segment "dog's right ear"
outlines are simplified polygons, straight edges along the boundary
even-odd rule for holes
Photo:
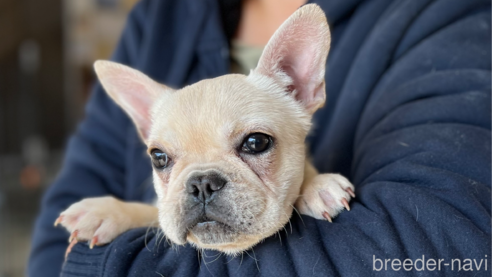
[[[159,94],[166,90],[166,87],[157,83],[144,74],[136,70],[118,63],[100,60],[95,62],[94,67],[97,75],[102,85],[110,97],[128,114],[135,124],[140,136],[146,144],[147,142],[152,121],[150,111],[153,103]]]
[[[266,46],[260,59],[257,68],[250,74],[252,77],[258,74],[268,77],[279,85],[288,93],[311,114],[324,104],[325,100],[325,69],[326,61],[330,46],[330,32],[324,12],[317,4],[308,4],[301,7],[286,20],[273,35]]]

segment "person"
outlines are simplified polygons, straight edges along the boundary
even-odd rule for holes
[[[45,194],[35,229],[27,274],[32,276],[81,276],[220,276],[229,275],[294,276],[321,275],[364,276],[376,273],[435,272],[442,274],[458,274],[490,275],[491,237],[491,118],[491,54],[490,1],[474,0],[384,0],[372,1],[350,0],[314,0],[326,13],[332,33],[332,43],[327,65],[326,79],[327,105],[314,116],[315,127],[309,141],[313,161],[321,172],[342,173],[354,183],[357,195],[349,212],[343,212],[332,223],[294,214],[288,226],[278,235],[271,237],[238,257],[226,256],[214,251],[197,251],[190,245],[172,248],[158,230],[137,229],[124,233],[109,245],[89,249],[85,243],[76,244],[64,263],[68,232],[52,225],[61,211],[83,198],[112,195],[124,200],[148,202],[155,197],[151,183],[151,165],[134,127],[128,118],[106,95],[98,83],[86,108],[86,116],[69,143],[63,168],[57,180]],[[112,59],[142,71],[157,81],[173,87],[179,87],[250,67],[270,35],[304,1],[290,0],[141,0],[132,11],[121,39]]]

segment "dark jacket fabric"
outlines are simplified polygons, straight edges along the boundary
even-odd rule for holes
[[[86,108],[86,117],[70,140],[63,168],[57,180],[46,193],[35,229],[28,270],[30,276],[58,276],[63,267],[63,276],[320,276],[421,275],[490,276],[491,238],[491,30],[490,1],[486,0],[320,0],[316,1],[326,13],[332,32],[332,45],[328,60],[326,76],[327,105],[314,116],[315,127],[309,140],[311,153],[316,166],[322,172],[342,173],[354,183],[357,196],[351,204],[352,210],[343,212],[332,223],[294,214],[284,230],[235,258],[212,251],[198,251],[188,245],[172,248],[157,230],[138,229],[127,232],[108,245],[90,250],[86,244],[77,243],[65,264],[63,257],[69,234],[61,228],[54,228],[53,223],[61,211],[83,198],[110,195],[129,201],[151,201],[155,195],[151,183],[151,163],[131,121],[106,95],[98,83]],[[178,88],[201,80],[227,74],[229,67],[228,43],[222,24],[220,8],[216,0],[142,0],[132,12],[112,60],[137,68],[159,82]],[[429,259],[442,260],[440,267],[422,267],[417,261],[411,271],[391,268],[393,259],[407,259],[423,259],[426,266]],[[461,268],[456,262],[451,266],[451,259],[461,259]],[[473,259],[471,271],[465,259]]]

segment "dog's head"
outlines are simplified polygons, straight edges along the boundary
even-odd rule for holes
[[[143,74],[125,66],[105,61],[96,62],[95,67],[98,77],[108,93],[131,117],[148,149],[148,153],[152,160],[154,184],[158,196],[159,222],[167,237],[176,244],[192,243],[201,248],[215,249],[228,253],[237,253],[250,247],[279,230],[289,220],[303,180],[305,160],[305,138],[310,128],[311,115],[325,102],[324,74],[330,39],[329,29],[323,12],[317,5],[306,5],[294,13],[275,33],[267,45],[256,69],[251,71],[249,76],[229,75],[202,81],[179,90],[173,90],[155,82]]]

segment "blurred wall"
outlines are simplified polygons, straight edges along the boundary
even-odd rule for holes
[[[45,138],[51,148],[61,148],[64,139],[65,125],[58,124],[63,115],[63,98],[62,67],[63,63],[62,30],[62,6],[60,0],[0,0],[0,7],[0,154],[20,153],[23,140],[30,136],[39,135]]]

